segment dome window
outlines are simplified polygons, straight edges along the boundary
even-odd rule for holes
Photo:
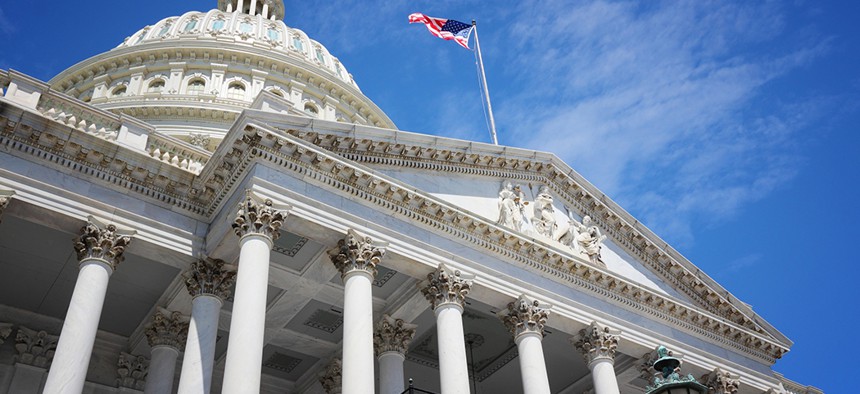
[[[127,88],[124,86],[119,86],[115,88],[114,88],[111,94],[112,97],[122,97],[127,95]]]
[[[270,40],[275,41],[279,41],[280,39],[280,35],[278,31],[274,28],[268,28],[267,31],[267,35]]]
[[[252,31],[252,26],[248,21],[244,21],[240,23],[239,27],[239,31],[243,33],[250,34]]]
[[[157,33],[156,38],[164,36],[169,30],[171,28],[172,24],[170,23],[165,23],[159,32]]]
[[[148,85],[147,93],[161,93],[163,90],[165,86],[165,81],[161,79],[158,79],[153,81]]]
[[[205,82],[201,79],[194,79],[188,82],[187,90],[187,94],[194,95],[200,94],[204,92]]]
[[[316,117],[319,113],[318,109],[314,105],[310,103],[306,103],[304,107],[304,112],[314,117]]]
[[[297,35],[296,35],[294,36],[293,37],[293,45],[297,51],[302,52],[303,52],[303,46],[301,38]]]
[[[195,17],[194,19],[190,19],[185,25],[182,31],[187,33],[192,31],[192,30],[196,28],[198,21]]]
[[[212,30],[214,31],[218,31],[222,30],[225,24],[225,20],[221,19],[216,19],[212,24]]]
[[[232,99],[245,100],[245,88],[243,84],[235,82],[228,85],[227,93],[227,97]]]
[[[319,62],[324,64],[325,62],[323,53],[320,47],[316,47],[315,50],[316,57]]]

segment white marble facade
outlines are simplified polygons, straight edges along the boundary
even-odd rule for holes
[[[302,32],[284,25],[281,0],[220,0],[215,10],[166,18],[130,36],[117,48],[76,65],[46,83],[15,71],[0,71],[0,315],[0,393],[400,393],[411,377],[417,387],[436,392],[611,393],[643,393],[658,344],[684,356],[684,369],[717,392],[754,393],[821,392],[778,375],[770,368],[790,347],[792,342],[642,225],[552,154],[401,132],[361,91],[338,59]]]

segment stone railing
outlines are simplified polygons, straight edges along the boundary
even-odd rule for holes
[[[210,157],[210,152],[196,147],[172,137],[157,133],[152,133],[149,136],[146,152],[152,157],[161,161],[188,171],[193,173],[198,174]]]
[[[73,98],[48,90],[42,96],[37,106],[37,110],[49,118],[81,131],[112,141],[117,141],[122,124],[118,115],[91,107]]]

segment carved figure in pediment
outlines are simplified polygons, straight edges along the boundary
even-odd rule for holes
[[[572,218],[569,219],[569,229],[561,235],[558,241],[581,253],[586,254],[593,263],[603,265],[600,254],[603,242],[606,238],[597,226],[593,224],[592,219],[586,215],[583,219],[581,223]]]
[[[524,209],[527,204],[524,194],[521,190],[519,185],[514,186],[510,182],[506,182],[499,193],[499,218],[497,223],[512,229],[523,232],[525,220]]]
[[[535,198],[534,213],[534,217],[533,224],[536,232],[540,235],[550,238],[552,238],[558,226],[557,226],[555,218],[555,211],[553,205],[553,198],[549,191],[548,187],[544,185],[540,187],[539,192]]]

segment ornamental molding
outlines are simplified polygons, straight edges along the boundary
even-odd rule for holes
[[[14,196],[15,192],[11,190],[0,190],[0,221],[2,221],[2,215],[5,209],[11,201],[13,196]]]
[[[516,300],[507,304],[506,309],[498,312],[498,315],[515,340],[522,334],[535,333],[543,337],[545,324],[550,312],[551,306],[547,304],[542,303],[523,294]]]
[[[740,381],[740,376],[721,369],[722,368],[716,368],[708,374],[704,375],[698,380],[708,387],[708,394],[737,394],[739,389]]]
[[[120,229],[114,224],[107,224],[92,216],[90,216],[87,223],[81,230],[81,234],[74,244],[74,249],[77,255],[78,260],[82,263],[88,260],[98,260],[109,264],[112,270],[116,270],[117,266],[124,260],[123,254],[126,248],[132,240],[135,231],[131,230]]]
[[[341,274],[341,278],[345,278],[349,273],[357,271],[366,271],[375,279],[377,272],[377,267],[385,253],[387,244],[381,243],[375,243],[370,237],[359,235],[354,229],[348,229],[345,237],[339,240],[336,246],[327,252],[332,262]]]
[[[228,299],[230,295],[232,286],[235,282],[236,278],[237,267],[220,260],[206,257],[193,262],[189,270],[183,273],[187,289],[192,297],[206,295],[215,297],[222,301]]]
[[[59,336],[51,335],[44,331],[37,331],[21,326],[19,326],[16,336],[16,342],[15,347],[17,354],[15,357],[15,362],[42,368],[48,369],[51,363],[59,340]]]
[[[5,341],[11,334],[13,325],[12,323],[4,323],[0,322],[0,345],[2,345]]]
[[[355,164],[351,160],[520,180],[547,184],[557,196],[589,215],[624,248],[649,239],[643,236],[619,237],[621,230],[640,235],[638,225],[627,226],[629,218],[617,216],[599,199],[583,188],[572,172],[560,170],[550,159],[520,159],[443,149],[409,146],[403,144],[310,132],[305,129],[279,132],[254,124],[244,114],[239,119],[242,129],[232,129],[198,178],[184,170],[105,156],[98,160],[89,160],[88,147],[76,144],[64,145],[58,137],[40,138],[44,134],[59,133],[69,126],[48,122],[48,128],[40,116],[22,110],[10,117],[9,106],[0,106],[0,144],[9,154],[32,158],[51,167],[61,167],[65,171],[79,172],[96,183],[109,183],[157,202],[205,218],[214,215],[254,162],[262,162],[339,190],[345,194],[377,205],[418,225],[447,233],[512,262],[540,271],[627,309],[648,315],[712,341],[730,346],[771,364],[788,350],[788,346],[748,318],[737,306],[710,292],[715,304],[703,311],[620,278],[544,243],[527,238]],[[652,247],[651,259],[642,259],[674,280],[667,281],[689,295],[693,286],[708,289],[703,279],[657,247]],[[287,118],[276,114],[253,113],[261,119],[275,122],[307,120]],[[79,143],[90,141],[96,147],[101,139],[81,135]],[[734,318],[717,315],[713,310],[722,310]],[[612,220],[622,228],[604,225]],[[690,296],[700,302],[707,302],[706,298]],[[113,155],[125,150],[110,149]]]
[[[582,353],[586,363],[590,368],[593,362],[604,360],[614,363],[614,358],[616,353],[618,342],[621,332],[602,325],[594,321],[587,328],[580,330],[577,336],[572,338],[572,342],[575,348]]]
[[[319,376],[318,379],[323,388],[327,394],[340,394],[342,389],[342,362],[340,358],[333,358],[326,366]]]
[[[165,346],[171,347],[180,351],[184,349],[187,337],[189,324],[188,317],[183,315],[179,311],[170,312],[169,310],[159,307],[153,317],[152,322],[146,325],[145,332],[150,347]]]
[[[455,270],[448,267],[444,264],[439,264],[436,270],[428,274],[426,280],[422,281],[418,285],[422,293],[430,303],[433,310],[435,310],[439,307],[448,304],[456,304],[462,309],[466,298],[471,288],[475,275],[464,273],[459,270]]]
[[[117,364],[117,377],[116,381],[119,387],[123,387],[138,390],[144,390],[150,360],[143,356],[121,352]]]
[[[280,235],[280,229],[291,207],[287,206],[275,206],[274,202],[270,199],[262,199],[249,190],[246,190],[244,199],[238,204],[236,218],[231,226],[238,237],[242,238],[248,235],[258,235],[266,237],[271,241],[277,240]]]
[[[395,319],[385,313],[377,325],[373,338],[375,352],[378,357],[384,353],[389,352],[396,352],[405,356],[410,343],[415,335],[417,325],[408,323],[401,319]]]

